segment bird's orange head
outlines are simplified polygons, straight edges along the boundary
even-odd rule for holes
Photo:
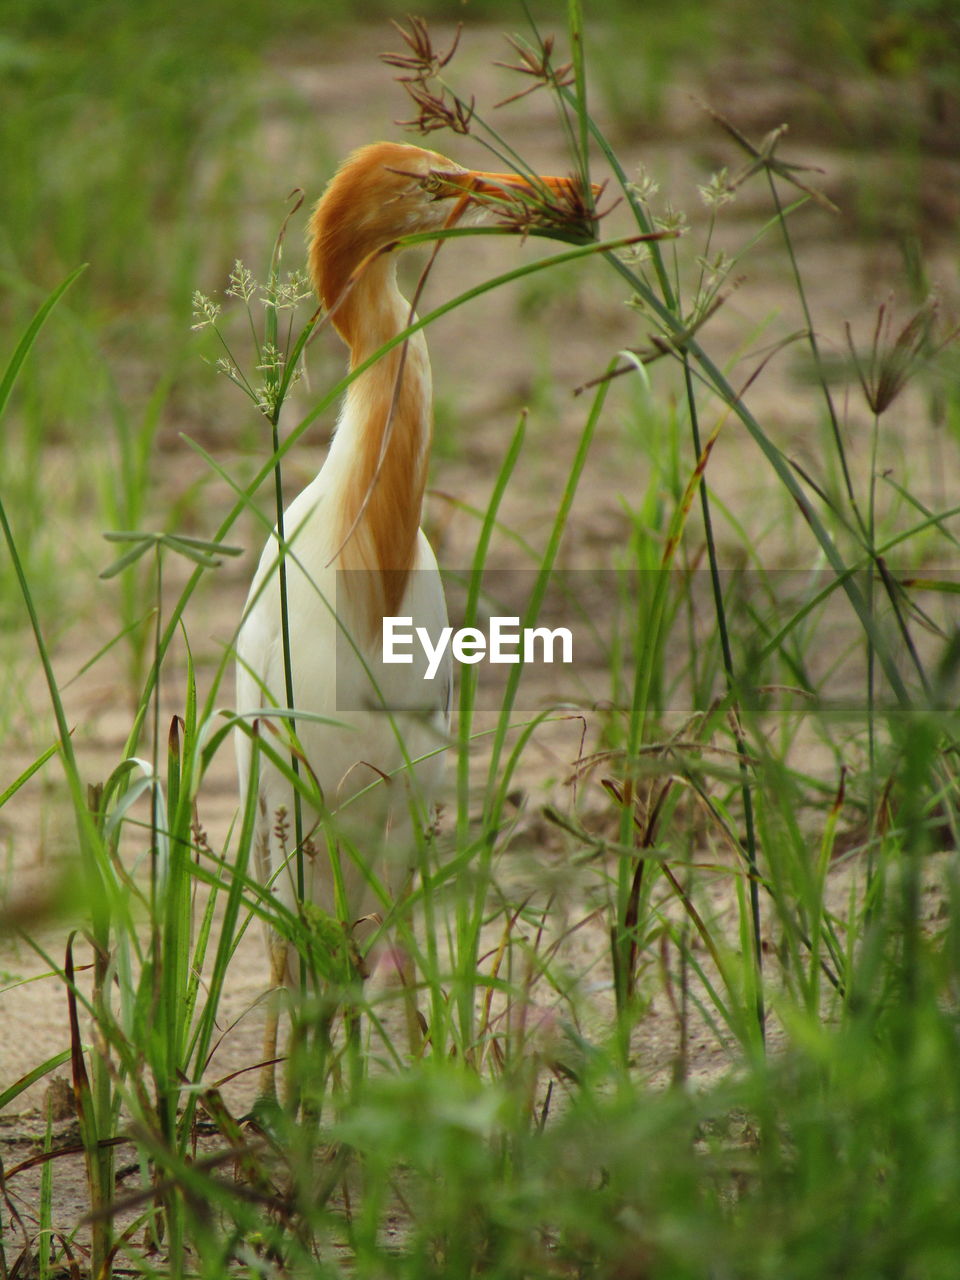
[[[317,291],[328,310],[336,307],[356,271],[373,255],[386,251],[405,236],[460,225],[498,224],[518,232],[547,233],[562,239],[585,240],[593,237],[593,213],[575,179],[490,173],[466,169],[437,153],[411,145],[382,142],[362,147],[349,156],[330,182],[313,215],[309,229],[311,274]]]

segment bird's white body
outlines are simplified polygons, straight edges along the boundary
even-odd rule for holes
[[[377,595],[378,568],[365,545],[364,520],[345,532],[340,498],[356,481],[353,473],[372,419],[386,417],[395,379],[402,375],[417,405],[417,463],[425,468],[431,417],[431,379],[426,345],[419,333],[409,340],[402,366],[386,357],[351,383],[324,467],[285,511],[287,610],[296,736],[323,801],[322,812],[304,805],[302,828],[313,849],[304,863],[305,897],[333,913],[336,907],[331,857],[340,857],[348,924],[382,907],[397,894],[416,859],[416,827],[426,828],[440,777],[449,720],[451,674],[449,661],[428,681],[423,651],[412,654],[413,664],[384,664],[381,628],[371,624],[370,600]],[[250,591],[237,643],[237,709],[247,722],[269,720],[271,709],[288,709],[280,620],[279,543],[275,533],[265,546]],[[292,910],[297,892],[293,787],[275,767],[264,761],[260,768],[255,852],[258,876]],[[446,623],[445,599],[435,556],[422,530],[418,530],[398,612],[436,637]],[[395,287],[392,265],[381,283],[382,332],[403,328],[410,310]],[[236,745],[242,792],[250,775],[250,736],[239,732]],[[273,720],[281,730],[272,744],[284,754],[286,714]],[[369,341],[380,343],[380,330]]]
[[[427,826],[440,779],[449,715],[451,676],[449,663],[427,682],[423,653],[413,654],[414,665],[383,664],[380,640],[367,636],[349,579],[365,570],[338,571],[330,562],[335,552],[327,509],[332,500],[328,464],[285,512],[289,633],[297,739],[325,803],[325,825],[316,809],[304,808],[303,829],[315,851],[306,861],[306,897],[333,913],[335,904],[328,838],[341,836],[341,862],[350,921],[384,907],[384,896],[394,897],[416,858],[414,823]],[[247,722],[270,720],[271,709],[287,707],[281,634],[277,540],[265,546],[250,592],[245,617],[238,640],[237,709]],[[273,888],[288,909],[295,903],[293,792],[290,784],[272,764],[260,763],[256,846],[259,879]],[[422,531],[400,611],[435,637],[446,623],[444,594],[434,554]],[[237,734],[238,774],[244,791],[250,770],[251,742],[246,733]],[[286,717],[274,717],[281,734],[266,738],[284,755]]]

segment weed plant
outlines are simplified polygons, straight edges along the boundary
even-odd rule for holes
[[[186,621],[193,592],[232,553],[231,532],[266,485],[282,515],[288,451],[345,390],[342,379],[281,433],[290,392],[321,317],[304,315],[302,281],[281,274],[282,233],[261,285],[238,263],[226,299],[251,320],[252,355],[244,355],[213,298],[195,297],[196,321],[266,427],[258,472],[243,482],[202,442],[193,451],[234,494],[229,511],[205,534],[143,531],[150,431],[125,439],[114,506],[117,576],[148,568],[127,604],[129,627],[146,618],[134,711],[122,757],[99,784],[84,779],[19,525],[0,489],[0,525],[56,723],[56,745],[3,785],[4,806],[56,755],[72,802],[84,894],[62,957],[22,930],[64,985],[73,1087],[91,1211],[82,1225],[56,1221],[57,1158],[48,1125],[39,1210],[17,1196],[21,1166],[4,1169],[3,1273],[175,1276],[619,1277],[954,1276],[960,1251],[960,1084],[957,901],[957,514],[883,469],[887,435],[910,428],[904,408],[957,336],[931,301],[902,322],[881,311],[872,338],[850,332],[850,384],[862,393],[872,432],[866,459],[850,445],[856,412],[839,410],[822,357],[791,227],[798,209],[823,199],[803,167],[782,157],[782,130],[757,143],[716,119],[742,163],[706,182],[707,241],[690,254],[685,223],[645,175],[628,174],[589,111],[583,13],[571,0],[566,58],[535,27],[513,46],[519,89],[553,97],[583,193],[597,157],[613,176],[599,203],[598,238],[554,250],[435,307],[391,345],[492,288],[559,269],[600,271],[630,304],[634,332],[582,394],[583,416],[547,535],[538,547],[506,530],[512,551],[531,571],[521,624],[533,626],[560,579],[559,552],[595,436],[625,384],[650,452],[627,506],[629,534],[611,566],[603,688],[526,713],[519,695],[530,673],[512,667],[494,714],[482,711],[473,667],[460,678],[447,811],[420,847],[417,883],[382,911],[415,958],[429,1043],[413,1062],[393,1029],[392,995],[360,984],[339,921],[308,907],[286,912],[251,872],[256,788],[227,833],[203,828],[204,782],[238,730],[289,776],[305,802],[317,802],[297,761],[296,707],[277,736],[235,721],[229,706],[229,646],[202,693]],[[263,923],[287,937],[301,959],[302,989],[292,994],[285,1069],[295,1105],[236,1112],[227,1080],[210,1078],[231,961],[244,932]],[[744,374],[711,354],[711,323],[732,292],[738,264],[713,244],[725,207],[750,182],[770,198],[765,237],[778,240],[794,272],[803,328]],[[830,454],[801,468],[750,410],[752,385],[786,346],[804,347],[816,375]],[[527,173],[527,161],[482,119],[420,22],[394,57],[421,131],[469,131],[507,165]],[[731,431],[747,435],[781,512],[797,511],[802,571],[771,570],[745,514],[716,497],[713,471]],[[529,443],[521,415],[477,527],[463,623],[482,617],[489,564],[513,474]],[[572,721],[584,728],[563,802],[517,802],[540,736]],[[47,323],[81,282],[76,271],[35,311],[0,382],[1,414]],[[655,1013],[672,1028],[664,1079],[650,1080],[644,1043]],[[65,1061],[60,1053],[0,1092],[2,1108]],[[161,673],[180,690],[177,715],[162,722]],[[138,1184],[117,1184],[117,1150],[136,1160]],[[606,211],[617,199],[625,232],[607,235]],[[714,1045],[722,1065],[704,1072],[700,1043]],[[81,930],[93,981],[78,980]],[[190,567],[184,585],[169,586],[177,559]],[[280,564],[298,551],[277,531]]]

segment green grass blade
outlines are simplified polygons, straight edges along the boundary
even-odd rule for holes
[[[521,626],[525,628],[533,626],[543,602],[572,505],[592,441],[605,401],[609,384],[605,379],[597,389],[568,474],[564,489]],[[492,748],[491,760],[488,772],[487,798],[497,793],[496,783],[499,777],[500,760],[511,713],[523,671],[523,662],[511,666],[506,683],[502,707]],[[484,820],[495,824],[495,816],[489,809]]]
[[[2,416],[13,387],[25,361],[47,319],[62,297],[86,269],[85,263],[68,275],[64,281],[51,293],[37,311],[24,332],[13,353],[0,382],[0,416]]]
[[[0,795],[0,807],[4,806],[21,787],[42,768],[45,763],[59,750],[59,743],[54,743],[25,769]]]
[[[48,1059],[31,1070],[0,1093],[0,1110],[1,1112],[26,1090],[46,1075],[56,1070],[71,1059],[71,1049],[66,1049]]]
[[[578,130],[578,161],[583,192],[588,193],[590,189],[589,174],[589,120],[587,104],[587,85],[585,68],[584,27],[583,8],[581,0],[568,0],[568,31],[573,64]]]

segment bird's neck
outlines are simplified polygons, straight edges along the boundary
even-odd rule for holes
[[[420,332],[383,355],[356,377],[349,387],[328,460],[335,478],[337,568],[352,570],[349,579],[350,594],[356,598],[371,629],[378,628],[383,615],[397,615],[415,562],[432,426],[431,377],[425,341]],[[396,287],[394,258],[387,257],[370,265],[336,307],[332,319],[351,352],[351,371],[357,369],[408,325],[411,309]]]

